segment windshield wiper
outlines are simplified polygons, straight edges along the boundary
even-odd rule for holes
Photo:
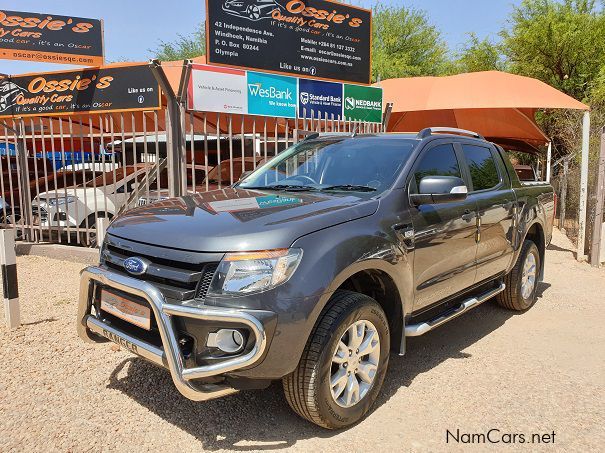
[[[324,191],[348,191],[369,192],[374,192],[378,189],[368,186],[360,185],[332,185],[334,186],[323,187],[319,190]]]
[[[273,190],[294,191],[312,191],[317,189],[311,186],[297,185],[272,185],[268,186],[242,187],[242,189],[259,190]]]

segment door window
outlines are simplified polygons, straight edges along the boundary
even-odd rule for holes
[[[473,185],[473,191],[492,189],[500,183],[500,178],[494,158],[490,149],[482,146],[468,145],[462,145],[464,155],[468,164]]]
[[[461,178],[461,173],[454,148],[452,144],[442,144],[434,147],[425,152],[421,159],[420,163],[416,169],[415,174],[416,185],[419,185],[421,179],[426,176],[453,176]]]

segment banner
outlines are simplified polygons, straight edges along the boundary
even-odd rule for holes
[[[192,65],[189,80],[187,106],[192,111],[244,114],[286,118],[304,118],[364,121],[378,123],[382,122],[382,88],[282,76],[274,74],[205,65]]]
[[[13,117],[22,117],[78,113],[153,110],[161,108],[161,95],[159,86],[148,65],[121,66],[99,69],[91,69],[65,72],[43,73],[11,77],[0,80],[0,118]]]
[[[21,60],[90,66],[98,66],[104,63],[103,24],[101,20],[67,16],[0,10],[0,59]]]
[[[249,71],[247,83],[248,87],[248,113],[252,115],[258,115],[288,118],[295,118],[297,106],[297,78],[253,72]]]
[[[370,84],[371,50],[371,10],[329,0],[206,0],[207,22],[207,63],[235,66],[306,77],[366,84]]]
[[[225,113],[240,113],[248,113],[247,80],[246,71],[219,67],[215,67],[204,65],[192,65],[188,96],[188,108],[191,110]]]
[[[303,79],[299,79],[299,92],[298,107],[299,117],[303,118],[342,119],[343,97],[343,85],[339,83],[326,82],[322,81]]]
[[[376,123],[382,122],[383,103],[382,88],[345,84],[344,87],[344,102],[343,109],[344,119],[348,120],[361,121]]]

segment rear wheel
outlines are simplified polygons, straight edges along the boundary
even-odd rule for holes
[[[380,390],[387,370],[390,346],[389,329],[387,320],[383,310],[375,300],[362,294],[346,291],[337,291],[329,302],[328,307],[316,325],[306,345],[298,367],[294,372],[282,380],[287,401],[294,411],[304,418],[320,426],[331,429],[337,429],[349,426],[360,420],[368,411],[374,402]]]
[[[509,309],[517,311],[523,311],[528,309],[535,304],[537,297],[537,289],[541,266],[539,250],[533,241],[526,240],[519,255],[517,262],[511,272],[505,276],[504,282],[506,286],[505,290],[497,295],[497,302],[502,306]]]

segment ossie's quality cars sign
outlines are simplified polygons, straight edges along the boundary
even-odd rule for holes
[[[209,63],[236,66],[314,78],[368,84],[370,80],[371,46],[371,11],[357,7],[329,0],[207,0],[207,58]]]
[[[46,14],[0,10],[0,59],[21,60],[90,66],[98,66],[104,64],[103,33],[102,20]]]
[[[140,65],[109,67],[109,68],[35,74],[4,78],[0,80],[0,118],[95,112],[112,112],[126,110],[152,110],[161,108],[160,89],[148,65]]]

